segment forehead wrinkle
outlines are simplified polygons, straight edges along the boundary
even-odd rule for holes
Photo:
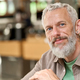
[[[52,21],[50,22],[50,20],[56,21],[56,23],[60,21],[65,21],[66,22],[66,21],[73,22],[71,21],[71,18],[66,8],[60,8],[60,9],[52,10],[52,11],[49,11],[45,14],[45,16],[44,16],[44,22],[46,22],[47,21],[46,25],[48,25],[48,20],[50,22],[50,24],[52,24],[55,23],[55,22],[52,22]],[[60,16],[61,14],[63,15],[63,17],[62,16]],[[51,14],[54,14],[54,15],[51,15]],[[66,18],[65,16],[67,16]],[[55,20],[57,18],[57,20]],[[57,11],[60,10],[60,11]],[[58,13],[56,14],[56,13]],[[53,18],[53,17],[55,17]],[[62,14],[63,13],[63,14]],[[64,18],[63,18],[64,17]]]

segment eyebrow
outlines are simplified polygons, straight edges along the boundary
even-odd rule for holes
[[[60,21],[56,24],[62,23],[60,22],[65,22],[66,24],[66,21]]]

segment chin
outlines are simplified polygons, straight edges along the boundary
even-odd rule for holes
[[[75,44],[71,44],[67,43],[65,46],[53,47],[52,45],[51,49],[53,53],[53,54],[59,58],[64,58],[72,54],[73,52],[74,54],[75,48]],[[70,46],[72,45],[72,47]]]
[[[76,41],[76,37],[75,39],[76,35],[72,34],[72,36],[68,37],[68,42],[67,43],[55,44],[57,45],[54,44],[53,46],[52,42],[50,42],[48,41],[50,47],[54,55],[58,57],[59,58],[64,58],[69,56],[74,53],[75,49]]]

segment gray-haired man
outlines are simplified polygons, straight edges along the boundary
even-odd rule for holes
[[[33,69],[33,70],[28,73],[22,80],[80,80],[80,21],[77,16],[77,14],[74,8],[67,4],[63,3],[53,3],[55,4],[51,4],[46,7],[43,11],[42,18],[42,22],[45,32],[47,40],[48,38],[48,42],[49,44],[51,49],[42,55],[41,59],[39,60]]]

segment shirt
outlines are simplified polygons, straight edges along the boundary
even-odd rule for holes
[[[35,67],[26,75],[20,80],[29,80],[29,78],[35,74],[35,72],[45,69],[52,69],[54,73],[58,76],[60,80],[62,80],[66,72],[64,63],[63,59],[60,59],[55,56],[52,52],[50,49],[49,51],[45,52],[42,56],[40,60],[36,63]],[[80,54],[77,59],[72,68],[74,77],[75,80],[80,80]]]
[[[72,72],[72,67],[77,59],[76,57],[76,59],[70,62],[67,62],[64,60],[66,71],[66,73],[64,77],[63,76],[63,80],[74,80],[73,71]]]

